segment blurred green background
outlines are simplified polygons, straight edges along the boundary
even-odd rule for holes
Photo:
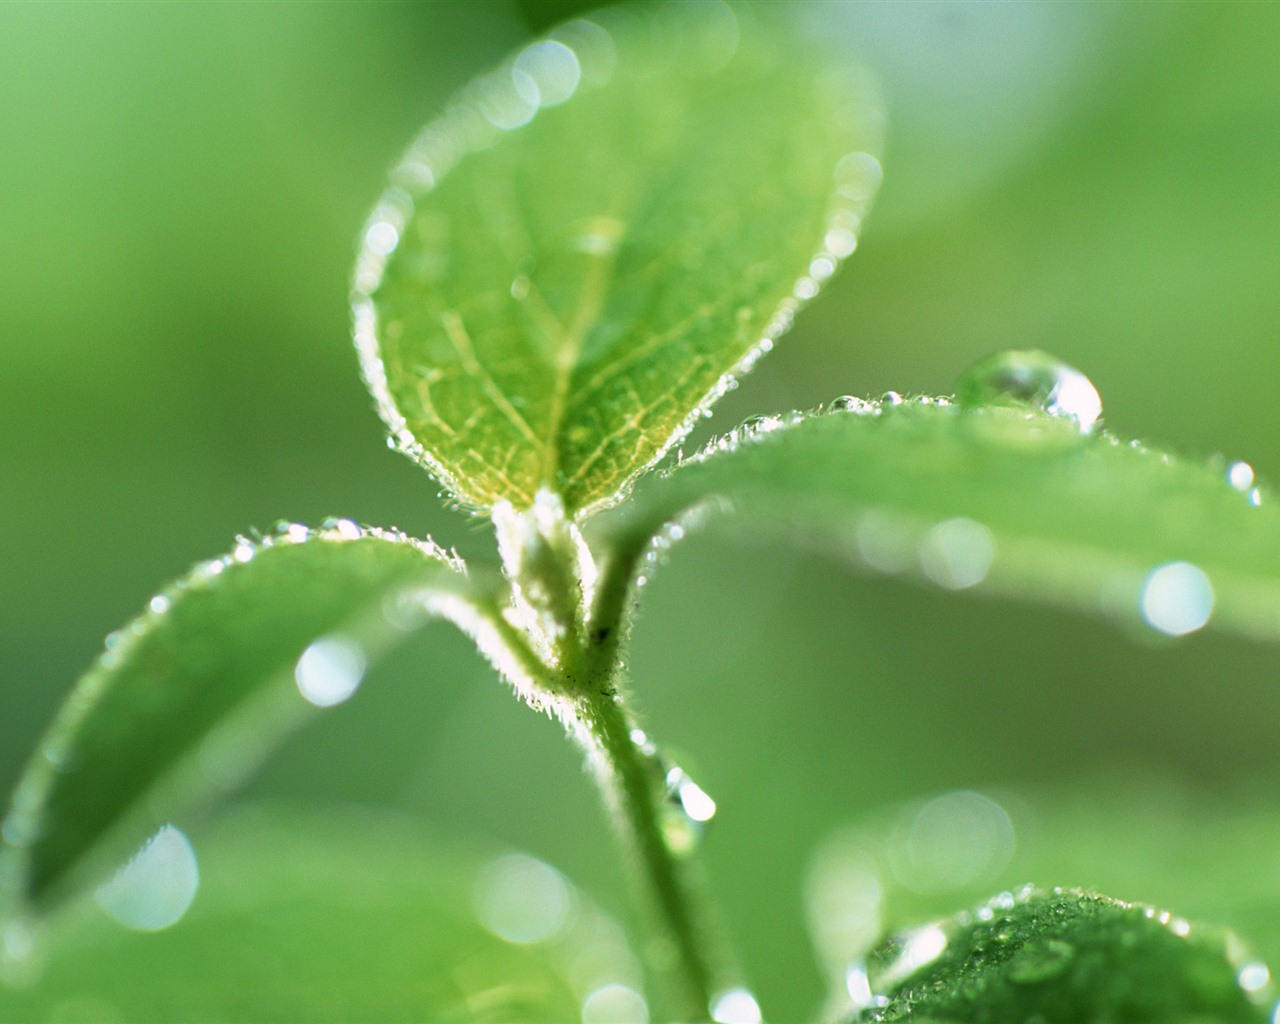
[[[468,555],[489,550],[487,530],[442,507],[434,482],[385,447],[349,342],[347,291],[356,235],[392,161],[457,87],[576,4],[574,3],[8,4],[0,6],[0,744],[0,788],[7,791],[60,700],[111,630],[139,611],[158,586],[250,528],[335,514],[430,535]],[[1008,4],[810,3],[802,10],[881,74],[890,114],[885,185],[858,252],[793,332],[721,406],[707,430],[725,430],[750,413],[809,407],[842,393],[947,392],[966,365],[1002,347],[1043,347],[1082,369],[1099,385],[1110,429],[1194,455],[1248,459],[1264,479],[1280,480],[1280,8],[1263,4]],[[670,747],[721,806],[704,846],[711,886],[766,1008],[811,1006],[820,996],[799,898],[812,847],[835,827],[886,803],[954,788],[1049,784],[1095,772],[1158,773],[1213,795],[1275,779],[1280,721],[1275,649],[1209,633],[1176,643],[1131,637],[1102,622],[862,575],[824,558],[696,538],[648,586],[632,659],[635,692],[649,731]],[[523,847],[561,868],[610,909],[626,905],[618,858],[576,755],[553,724],[516,704],[460,638],[440,627],[373,672],[357,698],[290,742],[245,794],[404,808],[441,828]]]

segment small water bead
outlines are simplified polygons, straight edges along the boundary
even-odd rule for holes
[[[1049,354],[1035,350],[1015,350],[995,354],[975,364],[961,376],[956,386],[956,400],[961,406],[974,407],[997,405],[1029,405],[1049,415],[1074,421],[1082,433],[1091,433],[1102,415],[1102,404],[1098,392],[1088,377]]]
[[[1229,485],[1234,489],[1243,493],[1249,493],[1253,487],[1255,478],[1254,470],[1249,463],[1242,461],[1237,461],[1230,464],[1227,468],[1226,474]]]
[[[873,414],[878,410],[874,404],[858,397],[849,395],[844,395],[836,398],[826,405],[823,411],[830,414],[841,413],[853,413],[862,415]]]

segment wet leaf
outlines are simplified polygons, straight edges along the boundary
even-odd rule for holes
[[[78,683],[24,774],[3,827],[5,872],[1,893],[28,909],[43,910],[126,858],[196,793],[232,788],[272,744],[313,709],[345,699],[358,684],[367,661],[401,632],[386,619],[396,595],[460,592],[467,583],[460,566],[435,547],[384,531],[363,531],[347,520],[316,531],[285,523],[270,539],[240,542],[229,556],[202,564],[151,601],[149,611],[109,638],[102,657]],[[421,602],[399,609],[406,629],[427,617]]]
[[[1047,1024],[1144,1024],[1222,1024],[1268,1021],[1269,971],[1248,955],[1239,939],[1222,929],[1190,923],[1166,912],[1080,891],[1026,889],[1015,895],[1004,893],[972,911],[895,936],[870,954],[866,972],[870,1003],[856,1019],[865,1022],[894,1021],[942,1024],[1031,1021]]]
[[[655,461],[774,339],[854,246],[863,215],[879,180],[877,112],[868,84],[816,40],[805,38],[766,5],[692,3],[612,8],[563,26],[470,87],[412,144],[366,228],[355,288],[356,333],[367,381],[398,446],[435,474],[461,501],[484,511],[500,500],[526,508],[543,486],[560,494],[568,512],[581,516],[614,501],[632,478]]]
[[[965,408],[932,400],[905,402],[895,397],[875,404],[848,400],[828,415],[764,420],[711,445],[703,454],[668,473],[641,482],[630,504],[597,525],[620,556],[615,571],[644,571],[639,559],[649,538],[673,522],[684,532],[703,521],[732,523],[755,538],[765,532],[799,544],[847,552],[853,561],[879,571],[913,574],[954,590],[973,588],[1058,603],[1173,635],[1191,632],[1210,622],[1263,639],[1280,639],[1280,508],[1253,481],[1249,467],[1190,461],[1096,432],[1083,432],[1075,419],[1022,407],[991,405]]]
[[[54,923],[33,952],[24,988],[0,986],[0,1020],[106,1022],[179,1020],[197,1022],[321,1021],[558,1022],[580,1019],[582,999],[594,988],[609,984],[637,985],[638,966],[620,930],[552,867],[519,854],[483,855],[426,833],[420,824],[388,814],[355,809],[312,812],[271,805],[233,811],[193,837],[201,871],[198,893],[185,917],[165,932],[146,934],[125,930],[90,906]],[[524,874],[541,884],[512,896]],[[488,904],[506,894],[505,917]]]

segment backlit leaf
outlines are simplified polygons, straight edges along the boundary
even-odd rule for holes
[[[129,856],[195,794],[233,787],[268,747],[311,710],[346,699],[358,684],[367,662],[400,632],[425,620],[430,596],[461,592],[467,583],[460,566],[435,547],[392,533],[362,530],[347,520],[316,531],[285,523],[277,534],[260,541],[242,540],[228,557],[206,562],[152,600],[147,612],[110,638],[99,661],[78,683],[22,778],[4,826],[4,895],[31,909],[42,910]]]
[[[434,473],[462,502],[484,511],[500,500],[526,508],[543,487],[559,493],[569,514],[581,516],[612,502],[636,475],[654,462],[772,341],[849,252],[879,178],[877,113],[868,84],[816,40],[804,38],[769,6],[704,2],[613,8],[561,27],[467,89],[411,146],[366,228],[355,284],[356,335],[366,379],[398,446]]]
[[[826,415],[768,420],[726,438],[671,472],[642,482],[629,506],[599,524],[620,554],[615,572],[641,556],[649,537],[678,521],[677,534],[706,519],[739,523],[743,531],[850,554],[851,560],[882,572],[915,574],[950,589],[973,588],[1058,603],[1173,635],[1191,632],[1210,622],[1261,638],[1280,639],[1280,510],[1244,463],[1227,466],[1186,460],[1098,433],[1083,433],[1076,421],[1022,407],[993,405],[962,408],[944,401],[857,403]]]

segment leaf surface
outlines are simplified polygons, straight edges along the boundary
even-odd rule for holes
[[[355,281],[356,336],[365,376],[396,444],[435,474],[462,502],[484,511],[500,500],[528,508],[541,487],[559,493],[568,512],[581,516],[614,501],[632,478],[655,461],[773,340],[855,245],[863,214],[879,180],[877,112],[867,82],[761,5],[701,3],[612,8],[564,26],[472,85],[412,145],[367,226]]]
[[[1250,962],[1241,942],[1222,929],[1190,923],[1166,913],[1093,894],[1067,890],[1042,891],[1028,888],[1015,896],[1005,893],[976,909],[889,939],[869,956],[867,971],[870,991],[888,1001],[865,1008],[857,1021],[896,1021],[941,1024],[1036,1020],[1051,1024],[1107,1024],[1114,1021],[1157,1024],[1228,1024],[1269,1021],[1266,994],[1244,970]],[[1255,961],[1259,976],[1267,969]]]
[[[199,888],[184,918],[162,933],[129,932],[90,905],[52,924],[33,955],[44,960],[32,985],[14,990],[0,983],[0,1020],[253,1022],[272,1021],[351,1022],[560,1022],[581,1019],[581,1002],[592,989],[612,983],[638,987],[639,968],[620,928],[552,867],[523,855],[481,853],[426,833],[419,824],[385,813],[357,809],[314,811],[270,805],[235,809],[192,837],[199,863]]]
[[[241,541],[230,556],[204,563],[153,600],[147,612],[109,639],[102,657],[78,683],[20,782],[4,829],[7,895],[34,910],[44,910],[104,869],[127,858],[193,794],[234,786],[270,745],[314,708],[302,695],[322,705],[343,698],[343,690],[357,686],[367,660],[396,636],[384,613],[399,594],[461,592],[466,582],[459,565],[433,546],[383,531],[363,531],[348,520],[315,532],[293,524],[261,542]]]
[[[1100,434],[1082,434],[1075,422],[1022,407],[984,406],[967,408],[928,402],[861,404],[862,410],[774,420],[734,433],[669,473],[641,482],[633,501],[597,524],[618,554],[614,573],[647,571],[640,560],[649,539],[673,522],[667,541],[703,520],[726,521],[755,536],[763,530],[797,543],[846,552],[854,560],[879,571],[917,574],[951,589],[975,588],[1057,603],[1179,636],[1211,622],[1260,638],[1280,639],[1280,508],[1236,468],[1233,486],[1225,466],[1193,462]]]

